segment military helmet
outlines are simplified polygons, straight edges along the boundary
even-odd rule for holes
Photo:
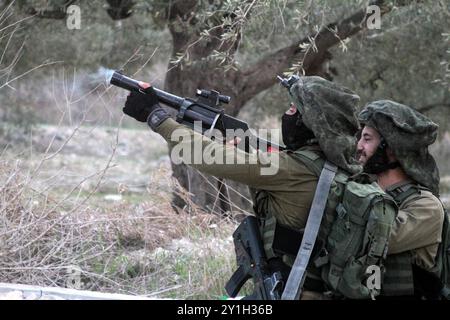
[[[368,103],[359,115],[359,119],[362,124],[373,128],[379,132],[393,152],[405,173],[420,184],[430,189],[435,195],[439,195],[439,172],[436,163],[434,159],[428,150],[428,146],[435,142],[437,135],[438,125],[422,114],[412,108],[405,105],[388,100],[381,100]]]
[[[355,158],[357,141],[355,135],[359,128],[359,123],[357,117],[359,106],[360,97],[352,91],[342,86],[317,76],[302,76],[295,83],[291,85],[289,91],[293,102],[301,114],[304,125],[312,131],[327,159],[343,169],[351,173],[357,173],[363,170]]]

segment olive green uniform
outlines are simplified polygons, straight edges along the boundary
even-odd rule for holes
[[[223,154],[225,159],[228,155],[235,158],[234,164],[208,163],[189,164],[202,172],[221,178],[230,179],[247,185],[253,188],[267,191],[277,220],[282,224],[299,230],[305,226],[307,218],[317,184],[318,177],[298,160],[283,151],[278,153],[247,153],[232,146],[218,143],[178,123],[172,119],[166,119],[156,130],[168,143],[172,148],[176,145],[180,147],[193,148],[194,144],[201,144],[203,154]],[[262,175],[262,169],[267,167],[267,163],[273,157],[278,157],[277,165],[278,172],[273,175]],[[172,141],[171,136],[176,129],[180,140]],[[184,158],[184,162],[191,163],[191,159]],[[187,156],[182,154],[182,158]]]
[[[277,153],[246,153],[232,146],[218,143],[180,124],[169,118],[160,124],[156,130],[169,144],[172,148],[184,146],[186,150],[192,150],[195,144],[202,146],[203,154],[223,154],[226,159],[227,154],[235,155],[236,164],[199,163],[190,165],[201,171],[218,177],[231,179],[248,185],[256,189],[264,191],[263,199],[256,197],[256,206],[264,209],[255,211],[264,218],[262,223],[264,247],[268,258],[281,257],[272,250],[270,230],[275,230],[268,225],[273,223],[270,215],[274,216],[277,224],[299,231],[305,227],[310,208],[317,185],[320,169],[314,173],[310,163],[325,158],[318,145],[306,146],[294,152],[284,151]],[[318,238],[324,241],[336,214],[336,207],[343,194],[348,174],[339,169],[332,184],[323,222]],[[324,290],[322,282],[320,269],[308,268],[308,274],[306,288],[310,290]],[[270,157],[279,157],[278,164],[278,172],[274,175],[264,175],[260,173]],[[294,256],[282,255],[283,261],[288,265],[292,265]],[[185,163],[193,163],[192,159],[188,155],[183,153],[181,157]],[[313,299],[324,299],[323,295],[315,293]],[[389,215],[389,207],[383,206],[385,214]],[[309,154],[309,158],[301,160],[305,153]],[[176,141],[172,137],[176,129]],[[396,216],[392,212],[392,217]]]
[[[171,119],[166,119],[153,129],[158,133],[168,142],[171,147],[180,149],[184,146],[186,150],[195,150],[195,145],[201,145],[201,152],[221,161],[215,162],[195,161],[187,153],[179,155],[183,162],[203,172],[217,177],[229,179],[245,184],[254,189],[263,190],[267,192],[269,208],[278,223],[297,230],[304,228],[318,181],[318,174],[306,166],[304,162],[284,151],[277,153],[266,153],[258,151],[247,153],[232,146],[214,142],[210,139],[179,124]],[[358,128],[356,113],[358,109],[359,97],[352,91],[322,78],[314,77],[301,77],[289,90],[292,99],[302,117],[305,126],[311,130],[318,141],[318,146],[312,146],[315,152],[323,152],[320,157],[325,158],[337,165],[340,170],[352,173],[358,172],[361,168],[354,158],[356,140],[354,136]],[[266,174],[268,167],[276,167],[276,174]],[[228,156],[236,161],[226,165]],[[179,139],[171,139],[175,132]]]
[[[444,211],[441,202],[431,192],[424,190],[420,190],[420,192],[408,196],[403,202],[399,204],[399,210],[391,232],[390,242],[388,254],[395,254],[407,251],[411,251],[412,255],[412,262],[416,265],[426,270],[430,270],[434,267],[439,245],[441,241],[444,218]],[[402,183],[394,185],[387,189],[388,192],[411,182],[410,180]]]
[[[359,116],[361,124],[371,127],[378,131],[394,154],[399,164],[410,180],[393,185],[386,189],[387,193],[391,195],[397,203],[399,210],[391,232],[390,241],[386,263],[386,274],[384,280],[384,289],[387,296],[420,296],[433,299],[437,298],[438,286],[433,284],[445,272],[440,261],[441,253],[441,246],[444,223],[444,209],[438,197],[439,193],[439,171],[433,157],[429,152],[428,147],[436,141],[438,126],[425,116],[412,108],[389,100],[381,100],[368,103]]]
[[[291,265],[292,261],[283,252],[283,246],[276,254],[274,241],[277,227],[284,226],[298,231],[305,227],[321,170],[326,159],[339,167],[331,186],[318,239],[324,242],[336,215],[336,209],[343,196],[346,183],[350,175],[360,172],[361,167],[354,158],[356,140],[354,135],[358,128],[357,113],[359,97],[349,90],[319,77],[302,77],[290,89],[290,94],[300,113],[305,126],[312,131],[317,140],[317,145],[304,146],[298,150],[267,153],[259,151],[245,152],[233,146],[216,142],[170,119],[163,120],[151,128],[163,137],[171,148],[171,158],[176,162],[180,161],[208,174],[221,178],[230,179],[244,184],[259,191],[254,195],[255,211],[261,218],[264,247],[268,259],[282,255],[285,263]],[[325,277],[332,282],[345,276],[342,282],[346,287],[339,285],[334,289],[350,292],[361,298],[369,295],[368,289],[364,290],[360,276],[366,262],[376,263],[384,254],[383,239],[387,239],[389,231],[380,239],[373,234],[375,240],[368,243],[372,256],[362,255],[356,264],[351,264],[351,270],[345,266],[341,266],[338,252],[330,252],[330,267]],[[380,210],[393,219],[395,215],[390,209],[389,205],[377,196],[377,203],[387,210]],[[361,232],[360,214],[353,215],[353,211],[348,208],[351,216],[355,218],[355,226]],[[321,281],[320,272],[317,268],[318,273],[310,271],[307,278]],[[359,243],[355,243],[348,248],[359,250]],[[324,263],[327,255],[313,261]],[[386,228],[380,225],[380,230],[390,230],[391,221]],[[352,270],[356,272],[350,279],[348,274]],[[342,240],[347,243],[347,231]],[[346,254],[353,255],[357,252],[348,252],[344,250]],[[223,160],[234,159],[230,164]],[[354,195],[359,197],[359,188]],[[205,159],[203,155],[210,155],[209,159]],[[342,243],[336,238],[336,245]],[[365,233],[358,232],[358,237]],[[344,205],[341,211],[346,210]],[[275,173],[266,174],[271,171]]]

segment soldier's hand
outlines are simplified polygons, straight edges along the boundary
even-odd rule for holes
[[[152,86],[146,83],[140,83],[144,93],[136,92],[131,92],[127,98],[123,112],[141,122],[146,122],[151,112],[160,107],[158,103],[159,101],[155,91]]]

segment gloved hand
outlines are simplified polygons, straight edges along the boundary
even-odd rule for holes
[[[123,112],[141,122],[146,122],[151,112],[160,107],[158,103],[159,101],[155,91],[152,86],[148,86],[147,88],[142,90],[147,94],[136,92],[131,92],[127,98]]]

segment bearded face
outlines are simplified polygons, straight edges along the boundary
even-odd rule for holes
[[[387,147],[385,142],[381,135],[373,128],[366,126],[361,131],[357,146],[357,159],[362,166],[363,164],[364,172],[371,174],[378,174],[387,170],[394,168],[398,166],[398,162],[391,162],[387,154]]]
[[[357,146],[357,159],[364,167],[370,158],[374,156],[379,146],[381,141],[381,137],[379,133],[374,129],[370,127],[366,126],[361,131]]]

